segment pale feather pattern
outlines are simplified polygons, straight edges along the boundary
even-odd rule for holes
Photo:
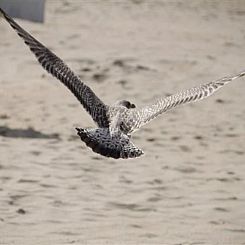
[[[207,98],[218,90],[225,85],[230,82],[237,78],[241,77],[245,75],[245,70],[235,75],[224,77],[220,79],[216,80],[200,86],[191,88],[169,96],[167,97],[158,99],[154,104],[146,106],[140,109],[135,109],[130,111],[125,121],[125,124],[128,129],[130,133],[146,124],[155,118],[159,115],[173,108],[183,104],[193,102]]]
[[[0,8],[0,12],[2,15],[8,22],[29,47],[32,52],[33,52],[44,69],[50,73],[55,77],[61,81],[64,85],[68,87],[71,91],[81,103],[97,124],[101,127],[108,127],[109,123],[107,115],[108,107],[97,97],[93,91],[78,78],[63,61],[47,48],[21,27],[9,16]]]

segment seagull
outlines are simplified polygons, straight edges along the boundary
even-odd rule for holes
[[[93,92],[91,88],[84,83],[62,60],[14,21],[11,17],[0,8],[0,17],[3,17],[24,41],[44,69],[63,83],[75,96],[92,118],[97,125],[97,128],[76,128],[77,134],[85,144],[95,152],[104,156],[118,159],[137,158],[145,153],[131,142],[131,134],[161,114],[180,105],[198,101],[208,97],[213,94],[222,87],[233,80],[245,75],[245,71],[213,81],[207,83],[199,86],[194,87],[163,98],[160,98],[150,105],[139,108],[132,103],[126,100],[122,100],[117,102],[112,105],[105,105],[97,95]]]

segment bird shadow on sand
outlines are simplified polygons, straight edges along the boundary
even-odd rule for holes
[[[59,134],[55,133],[51,134],[45,134],[32,128],[33,127],[29,127],[25,129],[17,128],[10,128],[6,126],[0,126],[0,136],[12,138],[27,138],[46,139],[60,139],[60,138]]]

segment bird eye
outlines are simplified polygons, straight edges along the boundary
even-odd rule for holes
[[[131,103],[127,101],[126,103],[126,107],[129,109],[131,104],[129,104]]]

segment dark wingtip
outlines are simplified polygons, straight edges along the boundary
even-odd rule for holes
[[[11,17],[0,7],[0,17],[4,17],[7,21],[11,21]]]
[[[0,17],[4,17],[5,13],[1,7],[0,8]]]

